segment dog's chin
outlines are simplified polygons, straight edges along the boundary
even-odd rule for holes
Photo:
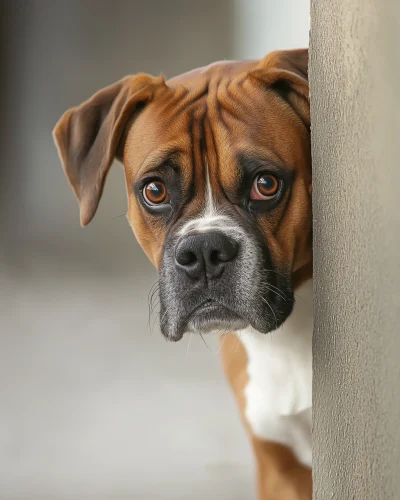
[[[163,334],[167,339],[175,342],[181,340],[185,333],[197,333],[201,334],[220,333],[239,331],[250,328],[261,333],[267,334],[279,328],[289,315],[290,311],[286,314],[278,317],[277,315],[268,319],[263,314],[261,317],[247,318],[232,310],[226,306],[213,300],[207,300],[194,309],[184,318],[181,317],[174,331],[169,331],[165,328],[161,328]]]
[[[198,294],[190,297],[186,296],[184,303],[177,301],[175,304],[161,300],[161,317],[160,326],[162,334],[170,341],[179,341],[187,333],[198,333],[202,334],[231,332],[244,330],[250,328],[261,333],[266,334],[278,329],[287,319],[291,314],[294,303],[293,291],[288,290],[285,294],[285,300],[280,300],[281,295],[271,296],[265,295],[265,299],[259,301],[242,299],[236,297],[218,296],[218,298]]]
[[[249,322],[245,320],[236,313],[223,305],[210,300],[204,303],[193,311],[188,319],[187,323],[186,332],[193,333],[210,333],[216,331],[224,332],[238,330],[245,328],[249,325]]]
[[[161,324],[161,330],[163,334],[167,339],[175,342],[181,340],[185,333],[191,333],[208,334],[214,332],[230,332],[244,329],[249,326],[249,322],[224,305],[213,300],[206,300],[196,307],[188,314],[181,316],[171,331],[166,324]]]

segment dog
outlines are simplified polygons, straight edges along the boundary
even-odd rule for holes
[[[139,243],[150,260],[158,268],[160,280],[160,326],[162,334],[171,341],[178,341],[188,332],[224,332],[221,341],[222,362],[252,444],[257,464],[259,500],[310,500],[312,496],[311,461],[311,416],[312,258],[312,234],[310,120],[307,49],[274,51],[260,60],[218,62],[167,80],[142,73],[127,77],[98,92],[81,105],[65,112],[55,127],[53,135],[65,173],[79,201],[81,226],[87,225],[95,214],[110,166],[116,157],[124,166],[128,202],[127,218]]]

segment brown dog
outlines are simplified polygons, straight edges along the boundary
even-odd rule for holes
[[[144,74],[128,77],[99,92],[81,105],[66,112],[55,127],[54,136],[65,171],[79,201],[81,224],[87,225],[96,212],[109,168],[116,157],[124,163],[128,198],[128,219],[139,242],[160,275],[161,331],[170,340],[179,340],[187,332],[224,331],[222,351],[225,370],[236,397],[257,458],[260,500],[310,500],[312,496],[311,475],[311,420],[312,246],[310,124],[307,74],[308,50],[272,52],[261,61],[221,62],[195,70],[167,81]]]

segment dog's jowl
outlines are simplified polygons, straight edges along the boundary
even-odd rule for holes
[[[227,377],[235,393],[244,424],[250,436],[257,461],[259,498],[263,500],[310,500],[312,496],[311,473],[311,397],[312,255],[310,124],[307,72],[308,50],[273,52],[260,61],[222,62],[192,71],[169,80],[144,74],[127,77],[100,91],[81,105],[66,112],[55,127],[54,136],[65,172],[79,201],[81,225],[88,224],[96,212],[109,168],[116,157],[124,164],[128,199],[128,220],[140,244],[160,275],[160,325],[163,336],[177,342],[188,332],[223,332],[222,357]]]

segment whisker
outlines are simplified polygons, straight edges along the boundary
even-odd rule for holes
[[[272,269],[266,269],[267,272],[271,272],[278,275],[282,276],[286,278],[289,277],[285,274]]]
[[[302,297],[300,295],[296,293],[294,293],[295,299],[297,300],[301,300],[303,303],[304,304],[308,307],[310,307],[310,304]]]
[[[278,324],[277,319],[275,313],[273,309],[267,300],[262,297],[260,298],[264,301],[271,311],[275,319],[275,329],[279,328],[278,327]]]
[[[153,312],[155,307],[160,303],[160,297],[155,294],[160,290],[156,290],[152,295],[149,300],[149,305],[148,303],[149,309],[149,316]]]
[[[154,298],[156,294],[160,289],[159,282],[158,278],[149,289],[148,298],[148,308],[149,312],[148,317],[148,325],[150,328],[150,333],[152,333],[152,326],[150,325],[151,319],[151,317],[154,311],[157,306],[157,301],[155,304],[154,299]]]
[[[269,282],[266,282],[265,285],[266,285],[273,289],[278,291],[283,294],[287,298],[283,291],[274,285]]]
[[[189,338],[187,348],[186,355],[188,355],[190,345],[193,334],[191,331]]]
[[[235,351],[234,351],[236,354],[241,343],[242,332],[236,332],[235,339],[236,340],[235,345]]]
[[[203,334],[199,332],[200,334],[200,336],[203,342],[209,351],[212,352],[208,345],[204,339],[203,335],[201,335]]]
[[[160,303],[159,299],[157,299],[153,301],[149,307],[149,322],[151,317],[151,316],[155,310],[155,309]]]
[[[267,290],[275,294],[280,297],[280,298],[286,302],[287,302],[287,298],[275,290],[271,289],[267,284]]]
[[[222,348],[228,334],[228,332],[224,332],[222,333],[222,337],[221,339],[219,348],[215,354],[216,356],[220,354]]]

